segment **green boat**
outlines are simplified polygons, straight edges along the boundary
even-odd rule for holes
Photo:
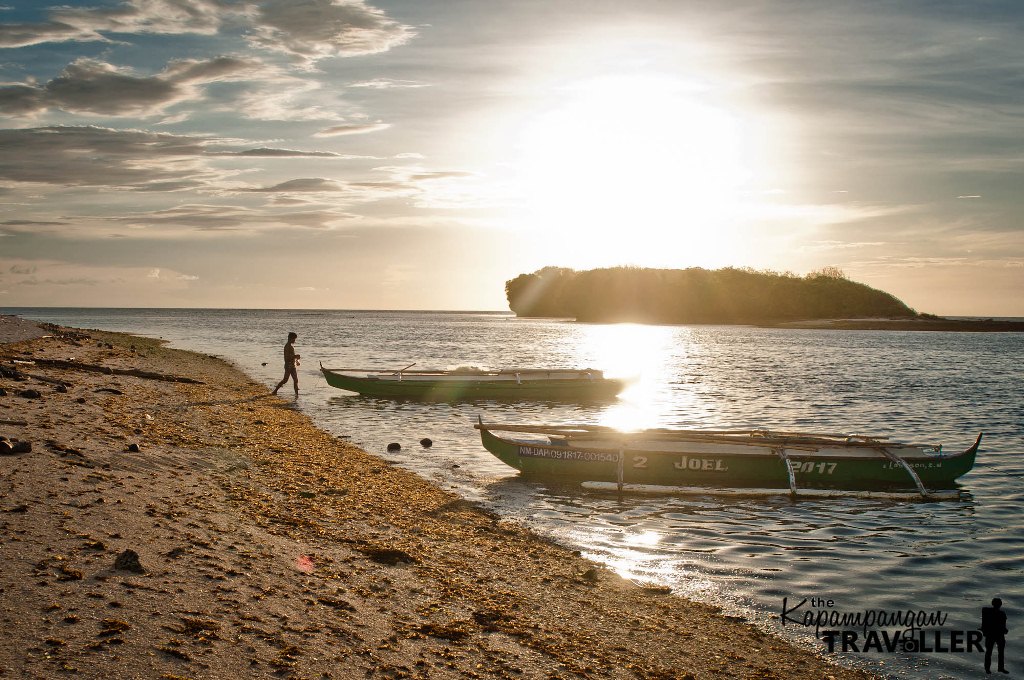
[[[439,401],[455,401],[480,399],[519,400],[583,401],[613,398],[626,386],[624,380],[604,378],[602,371],[590,369],[518,369],[504,370],[458,369],[449,371],[439,370],[402,370],[380,371],[361,369],[329,369],[321,366],[321,370],[328,384],[336,388],[374,397]]]
[[[582,481],[587,488],[656,493],[677,493],[733,490],[737,493],[788,493],[794,496],[906,494],[928,498],[958,496],[955,481],[972,469],[982,436],[962,452],[946,453],[940,445],[911,444],[889,441],[886,437],[758,430],[683,430],[657,429],[626,433],[596,426],[500,425],[479,423],[475,426],[487,451],[531,479]],[[513,433],[500,436],[493,432]]]

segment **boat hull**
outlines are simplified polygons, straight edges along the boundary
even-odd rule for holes
[[[325,380],[333,387],[373,397],[435,401],[491,400],[528,400],[581,401],[612,398],[624,388],[622,380],[603,378],[584,379],[576,378],[550,378],[528,377],[519,379],[504,377],[469,376],[445,375],[433,379],[421,376],[408,377],[400,380],[390,376],[382,377],[358,376],[322,369]]]
[[[664,450],[626,445],[621,449],[589,445],[536,442],[500,437],[481,427],[481,442],[489,452],[527,477],[534,478],[682,487],[739,487],[791,489],[789,469],[791,465],[795,488],[870,490],[915,488],[916,483],[900,462],[885,457],[880,451],[862,446],[845,451],[835,448],[819,451],[806,449],[782,450],[789,459],[789,466],[776,448],[708,444],[704,442],[675,442]],[[919,447],[887,447],[890,452],[906,461],[927,489],[952,488],[956,480],[973,467],[980,440],[963,453],[924,455]]]

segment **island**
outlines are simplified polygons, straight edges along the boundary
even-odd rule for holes
[[[714,270],[700,268],[662,269],[621,266],[581,271],[552,266],[508,280],[505,287],[510,309],[519,317],[568,318],[583,322],[609,323],[622,322],[669,324],[733,324],[796,328],[865,330],[1024,331],[1024,323],[1012,320],[947,318],[917,312],[891,294],[851,280],[837,267],[826,267],[803,276],[790,273],[730,267]]]

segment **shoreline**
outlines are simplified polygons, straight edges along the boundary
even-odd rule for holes
[[[990,318],[944,318],[940,317],[912,319],[866,318],[831,319],[818,319],[770,322],[757,321],[741,322],[683,322],[652,319],[615,318],[605,319],[579,319],[568,317],[513,316],[518,319],[550,320],[586,324],[604,324],[633,323],[657,326],[720,326],[753,327],[766,329],[871,331],[958,332],[1024,332],[1024,321]]]
[[[785,322],[767,324],[761,327],[772,328],[822,330],[869,330],[935,332],[1024,332],[1024,322],[988,318],[982,319],[955,319],[938,317],[919,319],[827,319]]]
[[[629,582],[594,563],[318,429],[308,417],[224,360],[166,347],[158,340],[108,332],[71,330],[0,347],[1,366],[47,358],[120,370],[111,374],[45,363],[15,365],[29,380],[0,377],[0,420],[21,420],[27,425],[0,425],[0,435],[32,442],[32,452],[1,456],[0,533],[0,619],[9,633],[0,643],[0,676],[160,677],[661,678],[868,678],[860,671],[843,668],[712,607]],[[184,377],[200,383],[175,382],[152,375]],[[148,377],[125,373],[142,368]],[[29,388],[39,397],[18,396]]]

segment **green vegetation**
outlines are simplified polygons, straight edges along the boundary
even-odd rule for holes
[[[740,324],[838,318],[918,318],[916,312],[890,294],[850,280],[838,268],[828,267],[801,277],[793,274],[732,268],[713,270],[694,268],[679,270],[621,267],[583,271],[547,266],[531,274],[524,274],[506,282],[506,293],[511,310],[518,316],[563,317],[592,322],[616,322]]]

